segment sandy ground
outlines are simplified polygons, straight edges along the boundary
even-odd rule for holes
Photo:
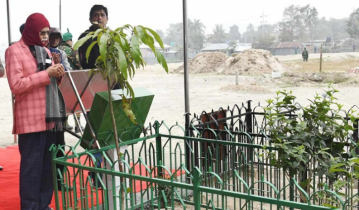
[[[222,107],[232,107],[236,104],[240,105],[250,100],[255,104],[265,105],[267,99],[275,97],[275,91],[283,89],[292,90],[297,97],[297,101],[303,105],[307,104],[307,99],[312,98],[314,94],[323,92],[326,88],[327,84],[319,83],[301,83],[295,87],[291,87],[290,80],[286,83],[281,83],[282,78],[271,79],[271,75],[247,76],[239,76],[238,81],[238,86],[235,85],[236,77],[233,75],[205,74],[190,74],[189,79],[189,87],[190,113],[199,113],[204,110],[208,111]],[[179,67],[181,63],[176,64],[169,64],[170,70],[168,74],[158,65],[147,66],[143,69],[137,71],[135,77],[132,81],[133,87],[143,87],[155,94],[154,100],[147,119],[147,123],[157,120],[163,120],[169,125],[174,125],[177,121],[180,125],[184,125],[185,118],[184,117],[185,108],[184,95],[184,78],[183,74],[173,73],[173,70]],[[12,118],[11,95],[7,80],[6,78],[0,78],[0,147],[6,147],[14,144],[14,138],[11,133],[12,129]],[[336,95],[347,110],[354,105],[359,105],[359,100],[355,97],[359,89],[359,85],[334,85],[340,92]],[[341,54],[324,54],[323,56],[333,61],[347,59],[359,59],[359,53],[343,53]],[[285,62],[294,61],[297,65],[301,55],[293,56],[278,56],[278,59]],[[74,145],[78,139],[68,134],[65,136],[67,144]],[[69,117],[70,124],[74,125],[73,118]],[[319,57],[319,53],[310,57]],[[356,75],[349,75],[349,77],[356,77]],[[81,122],[85,124],[83,117]]]

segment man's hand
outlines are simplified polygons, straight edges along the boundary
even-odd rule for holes
[[[46,70],[50,78],[52,77],[59,78],[63,76],[65,72],[64,67],[63,68],[62,64],[56,64],[52,66],[51,66],[48,68]]]
[[[60,64],[61,62],[61,57],[60,53],[58,53],[52,52],[52,56],[55,64]]]

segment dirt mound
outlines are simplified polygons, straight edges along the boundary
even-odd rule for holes
[[[218,71],[218,73],[231,74],[236,74],[237,70],[239,74],[252,75],[256,75],[265,73],[280,72],[286,72],[289,68],[283,64],[268,51],[259,49],[251,49],[238,53],[235,57],[231,57],[226,60],[224,65]]]
[[[205,52],[207,53],[202,53],[198,54],[192,59],[189,61],[188,68],[188,72],[191,73],[210,73],[217,72],[217,69],[224,64],[228,57],[226,54],[219,52]],[[174,72],[179,73],[183,73],[184,68],[183,65],[178,68],[174,70]]]

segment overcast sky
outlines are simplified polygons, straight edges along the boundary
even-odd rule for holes
[[[281,20],[284,9],[292,4],[303,6],[307,4],[316,7],[319,13],[319,17],[334,18],[343,18],[348,17],[350,13],[359,7],[359,0],[343,0],[339,1],[317,0],[251,0],[247,1],[235,0],[187,0],[188,12],[188,18],[201,20],[206,27],[206,33],[211,33],[215,24],[223,24],[228,33],[229,27],[235,24],[238,25],[241,33],[245,31],[248,24],[251,23],[255,26],[260,25],[261,17],[264,11],[266,23],[272,24]],[[127,24],[137,25],[140,24],[153,29],[161,29],[165,32],[170,23],[175,23],[182,22],[182,0],[128,0],[124,1],[118,0],[103,0],[99,1],[91,0],[82,1],[76,0],[62,0],[62,32],[64,32],[68,27],[76,40],[81,33],[89,27],[89,12],[91,7],[95,4],[102,4],[108,8],[109,12],[109,18],[108,27],[115,28]],[[31,14],[37,12],[43,13],[48,19],[51,26],[59,27],[59,0],[10,0],[11,37],[13,41],[20,39],[19,26],[26,21],[26,18]],[[7,29],[6,0],[0,0],[0,23],[2,29],[0,35],[0,47],[8,43]]]

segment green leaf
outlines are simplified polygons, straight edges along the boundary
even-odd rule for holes
[[[131,38],[131,42],[132,56],[136,65],[136,67],[139,67],[141,60],[141,54],[139,44],[139,39],[134,33]]]
[[[156,55],[155,53],[158,62],[160,63],[167,73],[168,73],[168,68],[167,63],[165,59],[160,51],[156,49],[156,53],[155,51]]]
[[[98,41],[93,41],[89,46],[86,52],[86,60],[88,64],[88,62],[89,56],[92,49],[94,45],[98,43]]]
[[[141,26],[135,26],[135,33],[136,31],[138,36],[142,41],[142,42],[146,44],[146,40],[147,41],[143,30]]]
[[[157,42],[158,42],[161,48],[164,49],[164,45],[160,36],[153,30],[149,28],[145,27],[144,28],[144,29],[150,31],[150,32],[154,37],[156,41]]]
[[[93,40],[94,39],[99,35],[99,33],[103,31],[105,29],[99,28],[101,29],[97,29],[92,36]]]
[[[83,45],[86,41],[90,39],[91,37],[88,33],[86,36],[77,41],[73,47],[74,50],[78,50],[79,47]]]
[[[108,33],[103,33],[98,36],[100,36],[99,47],[101,57],[103,62],[104,62],[105,66],[107,65],[106,61],[107,57],[107,44],[109,36]]]
[[[126,81],[126,85],[128,90],[130,91],[130,95],[132,98],[132,100],[135,100],[135,94],[132,87],[128,82],[129,81]]]
[[[119,64],[120,70],[125,80],[127,80],[128,75],[127,74],[127,60],[124,52],[120,45],[116,42],[115,45],[115,49],[116,47],[119,57],[118,56],[119,60]]]

